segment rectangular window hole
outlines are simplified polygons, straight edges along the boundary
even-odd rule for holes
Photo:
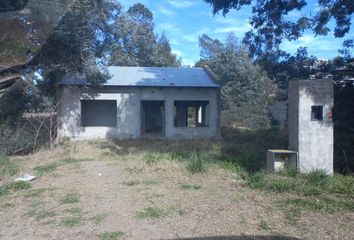
[[[323,121],[323,106],[312,106],[311,109],[311,120],[314,121]]]
[[[117,104],[116,100],[81,100],[81,126],[84,127],[100,126],[111,127],[117,127]]]

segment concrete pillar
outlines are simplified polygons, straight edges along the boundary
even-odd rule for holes
[[[313,170],[320,169],[324,170],[329,174],[333,174],[333,124],[331,111],[333,107],[333,80],[305,80],[293,81],[289,83],[289,141],[290,149],[298,152],[299,156],[297,166],[301,172],[307,172]]]

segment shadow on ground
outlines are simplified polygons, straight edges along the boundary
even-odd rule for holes
[[[170,240],[300,240],[300,238],[291,237],[287,236],[252,236],[242,235],[240,236],[219,236],[201,237],[187,238],[169,239]]]

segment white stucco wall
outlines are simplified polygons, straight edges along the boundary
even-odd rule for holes
[[[65,136],[80,139],[103,138],[109,137],[118,138],[136,138],[141,136],[141,120],[140,122],[141,101],[146,100],[160,100],[165,102],[165,126],[164,137],[169,138],[207,138],[220,136],[220,120],[219,97],[219,88],[178,88],[130,87],[104,87],[94,90],[89,94],[80,87],[70,86],[59,86],[58,91],[59,104],[58,113],[58,137],[61,138]],[[81,107],[80,100],[88,98],[106,100],[117,100],[117,127],[81,127]],[[187,127],[174,127],[174,102],[179,100],[188,101],[209,101],[208,127],[189,128]]]
[[[299,152],[299,158],[298,167],[303,172],[307,172],[316,169],[322,169],[331,175],[333,172],[333,125],[332,118],[327,115],[332,111],[333,105],[333,84],[332,80],[301,80],[294,82],[290,82],[289,89],[289,144],[291,149]],[[315,105],[323,106],[323,121],[311,120],[311,106],[317,106]]]

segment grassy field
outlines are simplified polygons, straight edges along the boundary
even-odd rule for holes
[[[14,157],[0,157],[1,186],[0,191],[0,239],[206,239],[353,239],[354,223],[354,178],[349,176],[328,176],[319,170],[302,175],[293,169],[277,174],[267,175],[262,170],[265,163],[264,150],[281,144],[282,140],[278,133],[270,131],[227,133],[224,140],[201,140],[175,141],[153,140],[105,141],[100,140],[90,141],[64,142],[51,151],[43,150],[31,155]],[[30,183],[12,182],[10,175],[20,175],[24,173],[34,173],[38,178]]]

